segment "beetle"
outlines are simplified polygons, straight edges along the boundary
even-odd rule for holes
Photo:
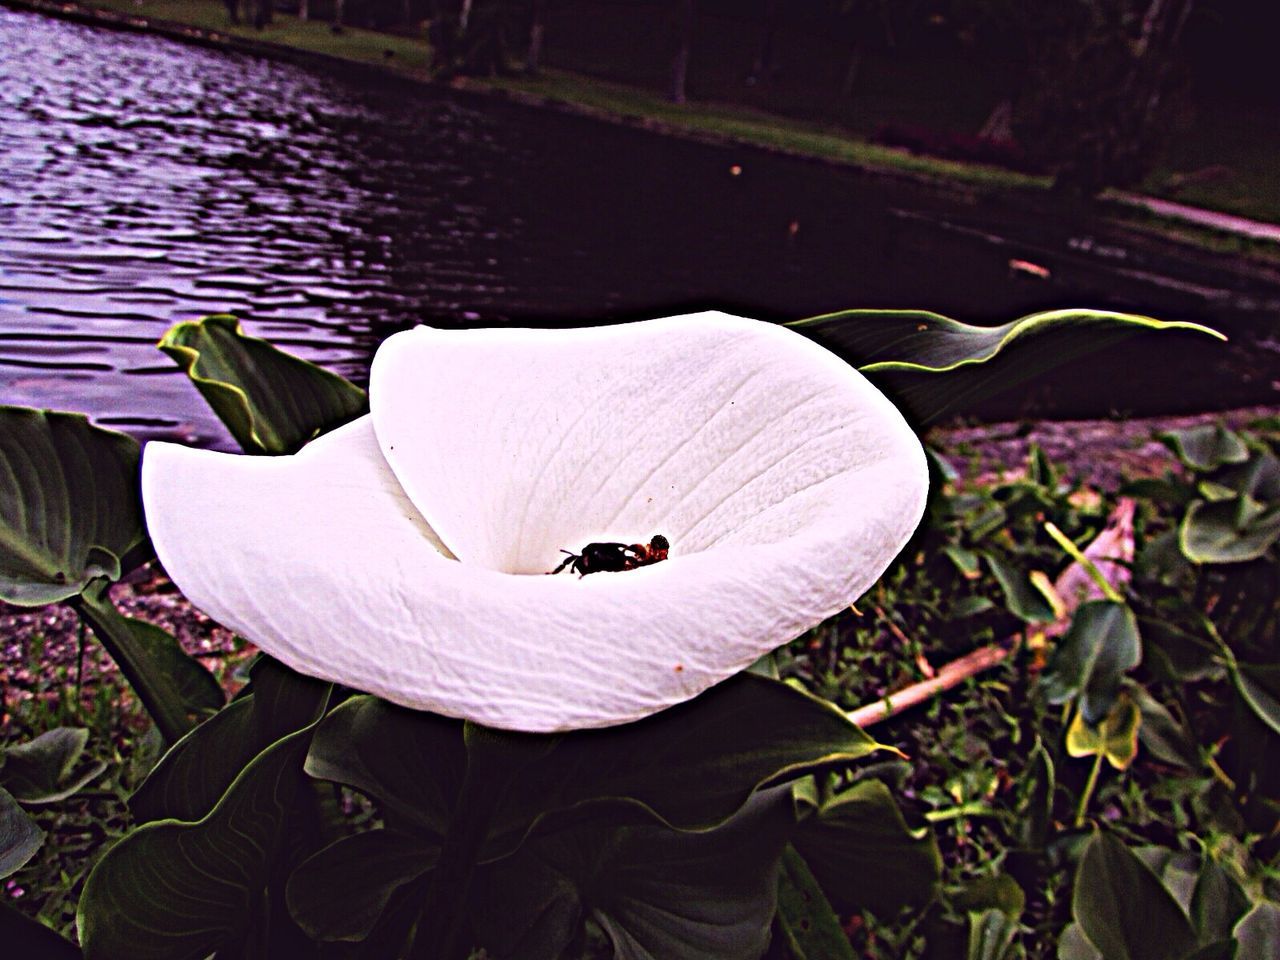
[[[666,560],[671,546],[666,537],[660,534],[654,536],[648,544],[626,544],[610,542],[595,542],[586,544],[577,555],[569,550],[560,550],[568,556],[549,574],[557,574],[569,568],[581,577],[595,572],[620,572]]]

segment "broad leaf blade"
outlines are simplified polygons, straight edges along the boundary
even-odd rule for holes
[[[1125,604],[1108,601],[1094,601],[1083,604],[1075,613],[1070,628],[1055,650],[1041,681],[1050,702],[1056,705],[1078,697],[1081,713],[1087,723],[1096,725],[1104,719],[1115,702],[1125,673],[1141,661],[1141,645],[1135,616]]]
[[[1237,498],[1214,501],[1197,501],[1190,506],[1179,528],[1179,543],[1184,555],[1195,563],[1243,563],[1261,558],[1280,538],[1280,505],[1274,504],[1266,507],[1246,494]]]
[[[167,752],[130,799],[129,806],[136,823],[169,818],[193,822],[205,816],[219,800],[242,769],[264,749],[281,738],[313,723],[325,708],[332,685],[298,674],[272,659],[261,655],[251,668],[248,692],[188,733]]]
[[[1239,921],[1233,932],[1238,945],[1236,960],[1271,960],[1280,955],[1280,905],[1270,901],[1262,901],[1257,904]]]
[[[1197,946],[1197,939],[1187,915],[1153,872],[1119,840],[1107,833],[1096,832],[1089,842],[1078,867],[1073,896],[1073,911],[1075,919],[1088,940],[1106,960],[1174,960],[1185,956]]]
[[[197,822],[162,821],[145,825],[121,840],[100,860],[88,877],[78,908],[77,922],[86,959],[126,957],[136,960],[201,960],[241,935],[267,883],[281,825],[303,778],[300,766],[312,732],[306,728],[272,745],[243,770],[207,817]]]
[[[4,945],[5,955],[17,958],[38,958],[42,960],[81,960],[82,954],[76,946],[42,923],[23,914],[4,899],[0,899],[0,944]]]
[[[373,930],[397,890],[419,878],[434,868],[439,856],[439,845],[424,843],[420,837],[388,829],[376,829],[340,839],[321,850],[298,866],[291,875],[287,887],[287,905],[294,920],[312,938],[324,941],[357,941],[365,939]]]
[[[913,415],[917,423],[924,424],[963,404],[1004,391],[1069,361],[1107,347],[1132,334],[1146,331],[1179,330],[1208,334],[1225,340],[1214,330],[1192,323],[1164,322],[1136,315],[1093,310],[1060,310],[1038,313],[999,326],[983,327],[967,324],[927,311],[852,310],[793,322],[790,326],[838,354],[889,390]]]
[[[862,780],[825,803],[817,812],[800,823],[792,840],[834,907],[841,915],[868,909],[879,914],[891,913],[906,904],[924,904],[934,895],[942,870],[941,855],[931,831],[909,827],[887,787],[877,779]]]
[[[853,949],[829,901],[801,855],[790,845],[783,853],[779,878],[777,920],[793,960],[855,960]]]
[[[654,823],[618,827],[579,818],[574,826],[532,838],[517,853],[482,870],[477,879],[481,909],[476,919],[483,944],[501,958],[557,958],[578,931],[581,916],[589,913],[612,940],[617,960],[741,960],[763,954],[776,908],[776,866],[794,820],[787,787],[762,791],[726,822],[711,831],[685,832]]]
[[[7,877],[23,867],[36,853],[44,841],[45,834],[31,819],[8,791],[0,787],[0,879]]]
[[[27,804],[44,804],[58,802],[69,797],[104,771],[107,763],[99,761],[73,774],[88,742],[89,732],[86,728],[59,727],[45,732],[25,743],[4,749],[4,765],[0,769],[0,786],[6,789],[18,800]]]
[[[246,453],[291,454],[320,433],[367,413],[367,395],[346,379],[275,348],[265,340],[247,336],[234,316],[216,315],[197,321],[177,324],[164,335],[158,346],[182,367]]]
[[[145,541],[138,488],[138,443],[127,436],[93,426],[81,415],[0,405],[0,600],[27,606],[39,606],[72,598],[96,578],[118,579],[123,573],[122,559]]]

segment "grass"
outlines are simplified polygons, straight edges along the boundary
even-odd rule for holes
[[[328,22],[315,20],[303,21],[289,14],[274,12],[274,22],[260,30],[248,24],[230,25],[225,6],[216,0],[89,0],[88,6],[195,26],[208,30],[255,41],[272,43],[365,64],[392,65],[397,71],[416,76],[424,76],[430,62],[430,51],[424,40],[389,33],[346,27],[340,35],[333,32]]]

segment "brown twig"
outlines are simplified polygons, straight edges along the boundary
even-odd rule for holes
[[[1002,642],[978,649],[941,667],[934,677],[911,685],[875,703],[866,705],[849,712],[847,716],[857,725],[864,728],[888,719],[958,685],[967,679],[992,668],[1005,661],[1018,648],[1019,638],[1015,637]]]

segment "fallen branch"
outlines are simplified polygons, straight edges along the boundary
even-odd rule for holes
[[[1019,638],[1015,637],[974,651],[941,667],[933,677],[914,684],[892,694],[875,703],[866,705],[849,712],[847,716],[857,725],[864,728],[893,717],[912,707],[927,701],[936,695],[951,689],[964,681],[1005,661],[1018,648]]]

